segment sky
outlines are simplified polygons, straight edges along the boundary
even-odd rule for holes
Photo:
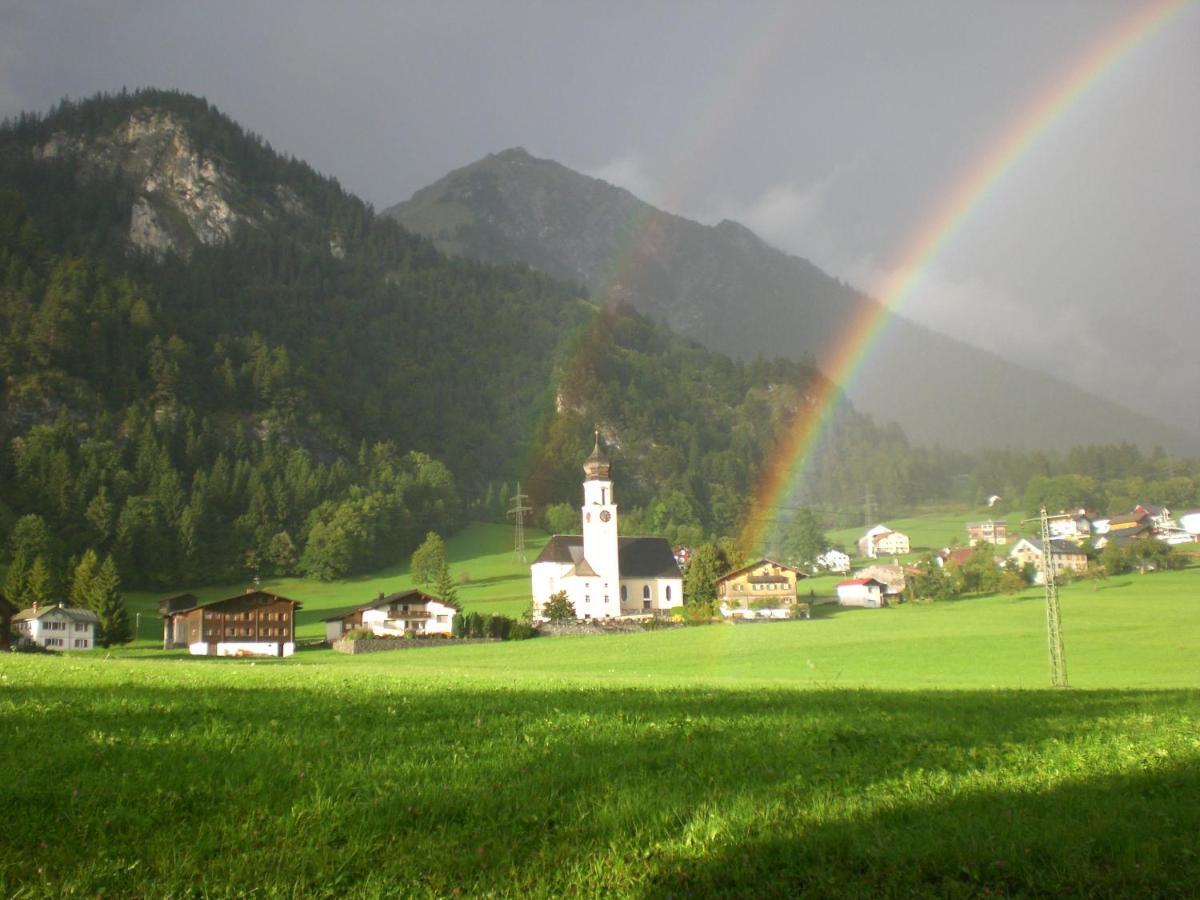
[[[711,224],[728,217],[869,293],[884,285],[908,244],[955,185],[1071,66],[1148,5],[1131,0],[907,0],[903,2],[549,2],[294,2],[137,0],[0,1],[0,116],[46,109],[59,99],[149,85],[198,93],[282,151],[297,156],[383,209],[456,168],[513,145],[623,186],[661,208]],[[1162,416],[1184,410],[1182,424],[1200,431],[1200,316],[1196,312],[1200,219],[1200,2],[1190,2],[1108,69],[1046,129],[1015,166],[973,207],[896,311],[953,336],[1108,394]]]

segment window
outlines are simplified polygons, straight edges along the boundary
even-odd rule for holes
[[[647,600],[651,597],[650,586],[647,584],[643,585],[642,596],[643,600]]]
[[[670,602],[671,599],[671,586],[667,585],[665,589],[665,599]]]
[[[627,585],[621,585],[620,592],[621,599],[622,603],[627,602],[628,598],[628,592]]]

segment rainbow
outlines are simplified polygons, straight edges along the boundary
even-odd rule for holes
[[[740,546],[750,553],[761,549],[762,537],[779,516],[771,511],[780,509],[802,480],[814,450],[839,407],[842,395],[838,385],[846,385],[854,378],[882,332],[891,313],[911,294],[951,239],[1005,178],[1028,154],[1044,134],[1055,126],[1103,77],[1193,0],[1167,0],[1146,6],[1107,34],[1018,116],[981,159],[962,176],[905,245],[889,275],[874,292],[879,305],[864,310],[847,329],[826,367],[827,380],[818,386],[807,407],[782,438],[760,480],[754,508],[741,535]]]

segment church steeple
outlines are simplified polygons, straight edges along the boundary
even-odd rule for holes
[[[596,427],[595,434],[595,445],[591,454],[584,463],[583,468],[587,480],[610,480],[611,472],[611,464],[607,456],[601,448],[599,431]]]

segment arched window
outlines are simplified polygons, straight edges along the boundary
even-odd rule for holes
[[[648,584],[643,586],[643,590],[642,595],[643,599],[650,599],[651,595],[650,591],[650,587]]]
[[[665,598],[668,603],[671,599],[671,586],[667,585],[665,589]]]
[[[628,598],[628,594],[627,585],[621,585],[620,592],[622,603],[626,602]]]

